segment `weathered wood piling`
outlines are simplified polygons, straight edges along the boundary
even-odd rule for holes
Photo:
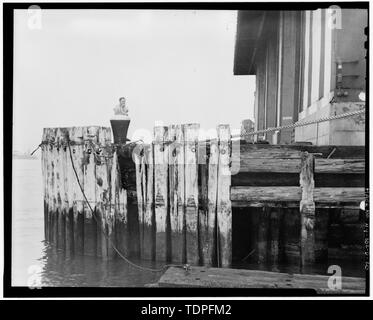
[[[45,228],[46,239],[68,254],[90,255],[110,259],[115,255],[112,244],[116,243],[120,248],[124,239],[115,239],[115,232],[121,233],[122,224],[126,224],[125,218],[127,214],[125,191],[120,183],[117,155],[112,149],[110,128],[96,127],[87,127],[81,128],[74,127],[70,128],[46,128],[43,133],[42,154],[44,186]]]
[[[359,213],[359,203],[365,200],[365,151],[363,147],[253,144],[251,139],[232,142],[229,125],[218,125],[215,139],[199,141],[199,124],[155,126],[153,143],[112,144],[111,128],[98,127],[46,128],[43,133],[42,152],[45,216],[45,238],[67,254],[91,255],[107,259],[115,258],[120,253],[125,256],[177,264],[185,263],[204,266],[230,267],[237,262],[269,263],[275,266],[283,262],[298,261],[300,265],[305,266],[346,251],[362,256],[363,234],[362,225],[365,221]]]

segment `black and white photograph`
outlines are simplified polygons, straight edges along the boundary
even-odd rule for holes
[[[4,296],[79,296],[106,296],[109,291],[111,297],[285,296],[356,297],[369,296],[369,134],[367,105],[369,96],[368,61],[369,2],[237,3],[87,3],[56,3],[3,3],[4,217]]]

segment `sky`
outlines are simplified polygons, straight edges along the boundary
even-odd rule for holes
[[[14,150],[25,151],[34,149],[41,141],[43,128],[93,125],[110,126],[110,118],[113,114],[113,109],[121,96],[126,96],[131,122],[128,137],[133,140],[142,137],[149,140],[155,124],[200,123],[201,129],[207,131],[215,128],[219,124],[230,124],[232,132],[239,130],[242,119],[253,119],[255,78],[251,76],[233,76],[234,47],[236,28],[236,11],[98,10],[43,10],[35,21],[35,11],[17,10],[15,15],[14,44],[14,74],[13,141]]]

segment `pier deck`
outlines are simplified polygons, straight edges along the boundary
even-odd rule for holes
[[[354,277],[342,277],[342,288],[334,290],[328,287],[328,281],[330,276],[324,275],[293,274],[254,270],[223,268],[192,267],[187,271],[182,268],[174,267],[170,267],[158,281],[158,287],[188,287],[221,288],[256,288],[279,289],[313,289],[320,294],[364,294],[365,290],[365,279]]]

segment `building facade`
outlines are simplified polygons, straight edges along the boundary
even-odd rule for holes
[[[310,11],[238,11],[234,64],[234,75],[256,75],[256,87],[254,113],[256,130],[291,124],[301,120],[312,120],[360,109],[365,107],[366,69],[365,29],[367,25],[367,9],[341,9],[337,7]],[[304,141],[319,145],[364,145],[365,129],[365,114],[348,118],[330,121],[266,134],[256,138],[264,139],[274,144],[280,143],[285,144]]]

